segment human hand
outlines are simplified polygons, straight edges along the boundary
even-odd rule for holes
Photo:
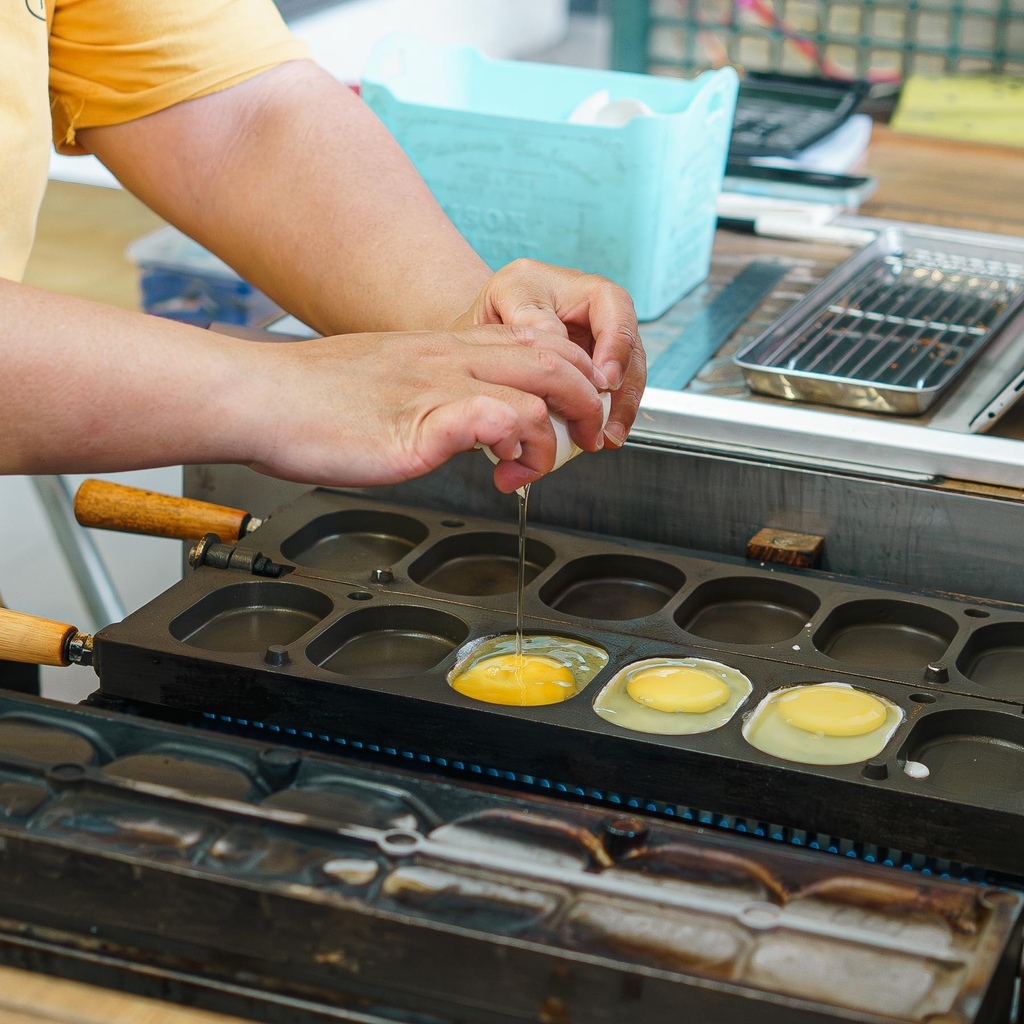
[[[605,278],[520,258],[493,274],[468,311],[452,325],[458,327],[479,324],[504,324],[528,326],[569,339],[590,354],[598,372],[598,388],[614,391],[605,437],[613,447],[622,446],[637,414],[646,381],[646,362],[632,301],[626,291]],[[578,436],[572,438],[585,449]]]
[[[307,483],[365,486],[398,482],[431,471],[456,453],[487,445],[500,460],[493,475],[498,489],[509,493],[551,470],[555,457],[555,437],[548,414],[555,411],[570,423],[578,444],[592,452],[602,446],[603,407],[597,390],[605,385],[586,351],[566,338],[526,326],[487,325],[458,331],[351,335],[283,345],[253,346],[245,368],[256,377],[257,396],[249,394],[247,417],[257,416],[251,465],[259,471]],[[238,429],[253,431],[254,424],[242,422]]]

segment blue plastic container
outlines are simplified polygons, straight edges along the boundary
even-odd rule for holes
[[[203,327],[215,322],[237,325],[260,326],[280,310],[268,297],[238,276],[234,271],[206,249],[171,226],[166,226],[137,240],[128,246],[128,255],[140,268],[141,309],[147,313]]]
[[[488,59],[472,48],[442,48],[411,37],[393,35],[377,46],[364,73],[362,96],[402,145],[451,219],[487,263],[495,269],[521,256],[605,275],[631,291],[640,320],[657,318],[708,275],[716,219],[716,200],[721,187],[739,79],[730,67],[689,80]],[[604,89],[611,99],[639,100],[654,112],[617,127],[571,123],[567,119],[583,100]]]

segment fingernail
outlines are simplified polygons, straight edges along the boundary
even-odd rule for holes
[[[616,390],[621,386],[622,380],[622,375],[619,366],[614,363],[607,363],[601,369],[607,382],[606,389]]]
[[[521,443],[517,443],[512,455],[512,461],[516,461],[522,456],[523,452],[523,448]]]
[[[607,438],[614,447],[618,448],[624,444],[626,437],[626,431],[622,424],[615,422],[610,422],[606,427],[604,433]]]
[[[610,382],[607,376],[602,370],[601,368],[594,366],[594,380],[598,390],[602,391],[609,390],[610,386]]]

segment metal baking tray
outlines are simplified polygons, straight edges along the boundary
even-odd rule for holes
[[[1024,820],[1024,608],[861,584],[824,574],[795,572],[669,548],[538,528],[529,532],[525,631],[576,638],[604,649],[609,663],[579,694],[559,704],[528,708],[479,703],[451,689],[445,676],[468,643],[514,630],[516,526],[317,490],[274,514],[240,545],[295,567],[282,579],[260,580],[239,571],[202,567],[136,613],[96,635],[96,657],[103,699],[150,715],[224,726],[276,740],[365,755],[611,803],[660,811],[750,829],[765,821],[809,843],[811,831],[888,849],[902,851],[1024,876],[1024,851],[1017,840]],[[757,750],[744,738],[741,713],[714,731],[682,736],[643,734],[615,725],[596,714],[593,702],[617,670],[647,657],[701,657],[743,672],[754,688],[744,713],[778,689],[815,681],[844,682],[880,695],[902,709],[903,722],[873,762],[829,767],[782,760]],[[907,761],[928,766],[929,778],[910,777]]]
[[[612,812],[339,759],[0,693],[0,960],[277,1024],[511,1024],[535,1021],[553,1024],[671,1024],[682,1019],[775,1024],[1007,1024],[1020,952],[1020,893],[929,877],[651,818],[623,809]]]
[[[938,400],[1024,302],[1024,262],[1019,248],[956,232],[893,225],[882,230],[876,240],[859,251],[734,357],[752,390],[774,396],[894,415],[920,415]]]

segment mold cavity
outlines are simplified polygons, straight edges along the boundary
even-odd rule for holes
[[[446,519],[441,522],[443,527],[454,529],[463,527],[465,524],[463,521],[455,519]]]
[[[931,713],[920,719],[913,729],[901,755],[908,764],[923,765],[927,774],[918,771],[918,778],[927,778],[928,785],[950,795],[973,802],[996,794],[1011,797],[1014,809],[1019,809],[1020,794],[1024,788],[1024,718],[987,710],[959,709]]]
[[[1024,698],[1024,622],[1006,622],[986,626],[973,633],[957,660],[957,669],[967,678],[1001,696],[1011,696],[1019,699]]]
[[[169,629],[174,638],[195,647],[224,652],[262,652],[269,646],[290,644],[323,620],[333,609],[333,603],[324,593],[291,583],[254,581],[224,587],[206,596],[172,620]]]
[[[347,595],[347,599],[360,602],[371,600],[373,595],[367,592],[352,592]]]
[[[540,597],[545,604],[561,612],[586,619],[625,620],[641,618],[659,612],[686,581],[683,572],[669,564],[651,559],[625,555],[593,555],[571,561],[541,588]]]
[[[798,635],[812,616],[817,612],[820,602],[814,593],[796,585],[779,580],[761,577],[731,577],[711,581],[698,587],[677,610],[675,617],[677,624],[689,633],[706,639],[733,644],[768,644],[784,641]]]
[[[511,706],[540,706],[556,704],[572,698],[591,682],[608,663],[609,657],[605,650],[591,643],[571,637],[537,634],[523,636],[521,653],[517,651],[516,635],[501,635],[476,641],[461,651],[456,664],[448,674],[449,686],[465,696],[485,703]]]
[[[415,582],[429,589],[445,593],[467,596],[489,596],[509,593],[516,590],[518,583],[518,537],[512,533],[479,532],[449,536],[433,546],[409,567],[409,577]],[[530,582],[554,560],[554,553],[548,546],[528,538],[526,545],[526,583]]]
[[[48,765],[65,764],[89,765],[95,762],[97,751],[91,742],[77,732],[22,719],[6,718],[0,720],[0,748],[5,756]]]
[[[594,703],[594,711],[602,718],[622,728],[645,733],[668,735],[687,735],[712,731],[726,724],[753,691],[751,681],[736,669],[721,663],[693,658],[666,658],[646,659],[632,664],[619,671],[601,691]]]
[[[902,710],[887,697],[837,682],[822,682],[795,686],[775,691],[764,698],[744,724],[741,735],[756,749],[783,760],[815,765],[842,765],[871,760],[880,754],[904,718]]]
[[[428,528],[420,521],[403,515],[373,510],[347,510],[317,517],[281,543],[281,551],[286,559],[307,567],[337,570],[368,570],[381,565],[390,565],[398,561],[428,536]]]
[[[840,605],[828,616],[813,638],[815,646],[827,656],[841,662],[889,674],[920,671],[929,664],[940,661],[957,631],[957,623],[947,615],[928,607],[898,600],[863,600]]]
[[[313,640],[306,649],[306,655],[315,664],[328,671],[340,674],[373,678],[395,678],[419,674],[433,669],[467,638],[470,628],[461,618],[432,609],[410,606],[379,606],[355,612],[345,616]]]
[[[965,610],[964,614],[969,617],[981,619],[990,617],[990,612],[979,609],[973,608],[969,608]]]
[[[124,757],[105,766],[102,771],[107,776],[132,781],[176,788],[196,795],[233,800],[246,800],[254,788],[251,778],[235,767],[171,754],[153,752]]]

